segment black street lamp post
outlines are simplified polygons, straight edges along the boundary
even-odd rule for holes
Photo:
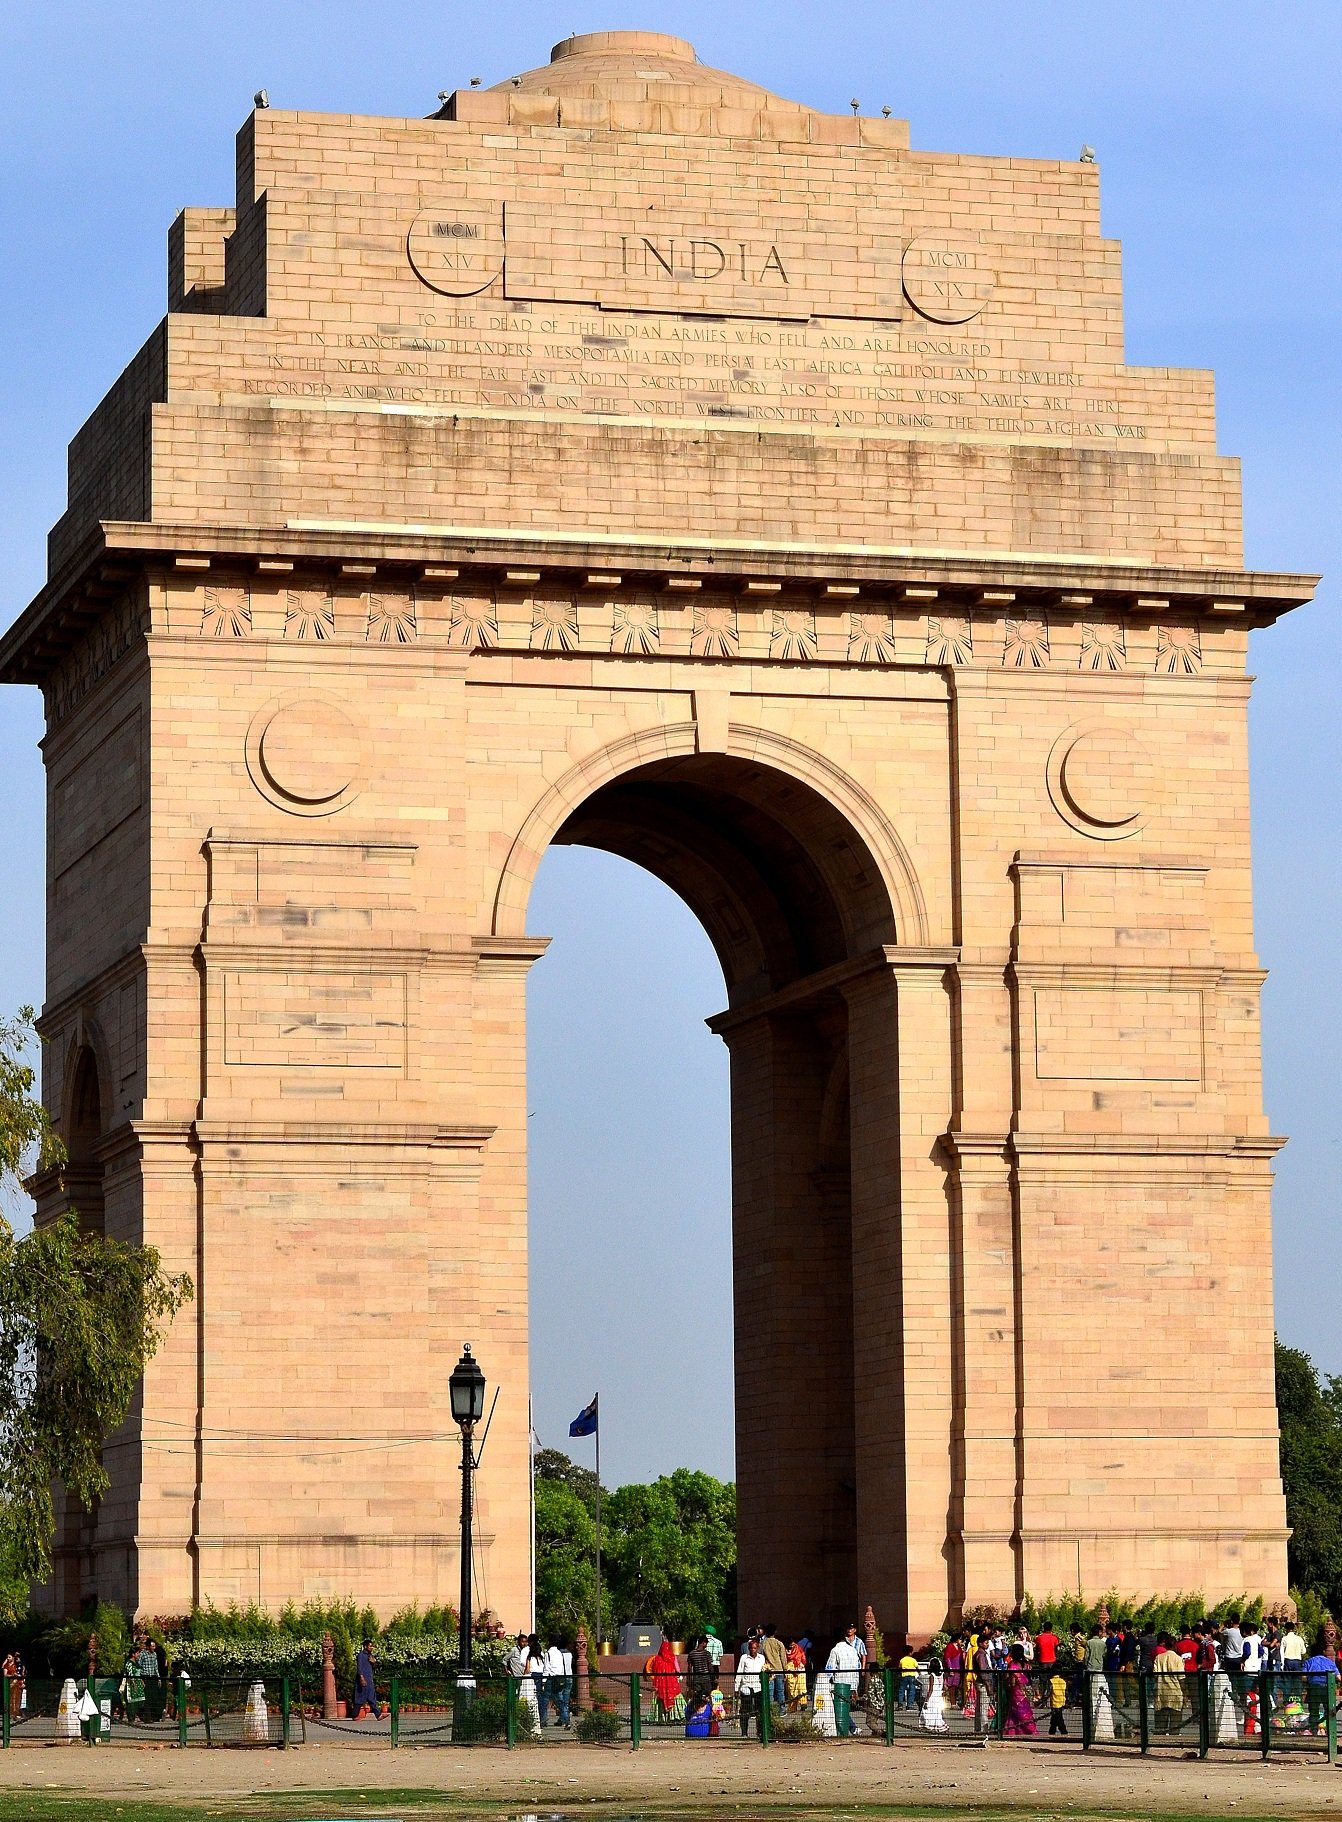
[[[467,1342],[449,1381],[452,1416],[462,1430],[461,1567],[459,1617],[459,1685],[472,1687],[472,1477],[476,1462],[473,1450],[473,1431],[484,1412],[485,1377]]]

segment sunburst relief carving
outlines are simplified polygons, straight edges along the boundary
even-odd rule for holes
[[[781,609],[774,612],[769,652],[770,659],[801,661],[813,660],[817,651],[817,637],[813,612],[806,609]]]
[[[973,641],[972,624],[968,617],[941,615],[928,617],[927,630],[926,662],[936,666],[968,664],[973,659]]]
[[[369,594],[366,638],[370,642],[407,644],[415,641],[417,630],[416,606],[412,598]]]
[[[287,596],[284,635],[285,639],[327,641],[334,637],[335,627],[334,599],[330,596],[308,595],[290,592]]]
[[[1191,675],[1200,672],[1203,665],[1199,631],[1196,626],[1161,626],[1157,628],[1158,641],[1156,670],[1171,675]]]
[[[614,607],[613,629],[610,648],[612,652],[630,655],[651,655],[659,652],[660,632],[657,604],[650,596],[635,596],[625,600],[617,600]]]
[[[849,616],[848,660],[855,663],[891,663],[895,658],[892,616],[883,613],[853,611]]]
[[[448,642],[451,647],[469,650],[497,647],[499,641],[496,604],[492,598],[479,598],[453,597],[451,601]]]
[[[546,651],[568,651],[576,649],[579,643],[579,629],[576,603],[572,597],[554,597],[534,600],[530,648]]]
[[[1007,619],[1002,663],[1007,668],[1044,668],[1048,665],[1050,652],[1047,619],[1041,617],[1028,619]]]
[[[691,639],[691,655],[699,657],[735,657],[740,652],[736,609],[727,603],[697,602],[694,609],[694,618]]]
[[[202,636],[242,638],[249,636],[252,630],[252,622],[249,591],[243,587],[207,587],[204,592],[204,602],[200,630]]]
[[[1083,624],[1078,668],[1120,673],[1126,666],[1126,647],[1124,630],[1120,624],[1091,623]]]

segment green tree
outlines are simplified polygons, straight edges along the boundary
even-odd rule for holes
[[[592,1513],[575,1488],[558,1478],[538,1476],[535,1488],[536,1539],[536,1620],[544,1636],[574,1637],[580,1624],[592,1628],[595,1612],[595,1526]]]
[[[76,1211],[69,1212],[20,1240],[0,1214],[0,1524],[14,1573],[40,1581],[50,1574],[54,1515],[51,1484],[57,1479],[88,1508],[110,1484],[100,1456],[105,1438],[124,1420],[148,1359],[156,1352],[165,1325],[193,1292],[189,1277],[164,1274],[157,1250],[81,1231]],[[65,1156],[34,1093],[35,1074],[28,1061],[33,1012],[25,1007],[14,1020],[0,1022],[0,1190],[13,1191],[27,1168],[60,1168]]]
[[[594,1471],[576,1464],[562,1451],[555,1449],[540,1449],[534,1457],[534,1474],[538,1483],[543,1480],[567,1486],[576,1494],[591,1513],[595,1514],[596,1498],[598,1482]]]
[[[1280,1454],[1288,1521],[1293,1533],[1287,1550],[1291,1584],[1317,1593],[1334,1614],[1342,1612],[1342,1380],[1334,1376],[1321,1380],[1308,1354],[1276,1342],[1276,1390],[1281,1437]]]
[[[697,1470],[679,1469],[647,1486],[631,1485],[616,1490],[607,1503],[608,1530],[602,1546],[611,1592],[610,1607],[617,1620],[640,1618],[656,1621],[678,1639],[711,1624],[723,1632],[734,1623],[736,1567],[736,1487]]]

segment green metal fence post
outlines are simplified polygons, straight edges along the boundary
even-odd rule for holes
[[[212,1746],[212,1739],[210,1709],[210,1703],[208,1687],[202,1685],[201,1700],[202,1716],[204,1724],[205,1737],[207,1747]]]
[[[1081,1676],[1082,1744],[1084,1752],[1089,1751],[1093,1744],[1093,1706],[1092,1673],[1083,1669]]]
[[[641,1744],[641,1687],[638,1673],[632,1673],[630,1679],[631,1750],[637,1750]]]
[[[394,1675],[391,1680],[389,1694],[390,1726],[390,1743],[393,1749],[399,1745],[400,1695],[400,1678]]]
[[[176,1712],[178,1732],[178,1746],[184,1747],[188,1746],[188,1727],[189,1721],[188,1712],[187,1685],[180,1673],[176,1679]]]
[[[768,1745],[772,1743],[771,1677],[761,1676],[761,1702],[758,1735],[761,1745]]]
[[[1149,1712],[1150,1676],[1139,1671],[1138,1675],[1139,1695],[1139,1728],[1140,1750],[1143,1755],[1148,1754],[1150,1749],[1150,1721]]]
[[[1262,1757],[1265,1761],[1269,1756],[1271,1740],[1272,1696],[1272,1673],[1265,1668],[1259,1673],[1258,1686],[1259,1724],[1260,1728]]]
[[[1328,1762],[1334,1766],[1338,1763],[1337,1744],[1337,1718],[1336,1713],[1337,1691],[1337,1680],[1335,1670],[1327,1672],[1326,1687],[1326,1734]]]
[[[281,1680],[281,1747],[287,1749],[290,1744],[291,1693],[288,1675],[286,1673]]]
[[[887,1665],[882,1672],[884,1696],[884,1741],[887,1746],[894,1745],[894,1668]]]
[[[509,1748],[515,1747],[517,1740],[517,1711],[518,1679],[511,1674],[507,1677],[506,1692],[506,1742]]]
[[[1211,1740],[1210,1709],[1211,1673],[1204,1670],[1197,1673],[1198,1681],[1198,1707],[1199,1741],[1198,1753],[1200,1759],[1206,1759],[1209,1755]]]
[[[994,1710],[993,1733],[1000,1740],[1004,1737],[1005,1723],[1005,1704],[1004,1695],[1006,1680],[1003,1671],[994,1671],[993,1676]]]
[[[3,1706],[0,1718],[0,1745],[7,1749],[11,1744],[10,1685],[9,1676],[0,1676],[0,1702]]]

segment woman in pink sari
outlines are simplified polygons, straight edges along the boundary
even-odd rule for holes
[[[950,1706],[957,1706],[960,1698],[961,1673],[963,1669],[965,1656],[963,1647],[958,1637],[953,1637],[948,1640],[943,1656],[945,1679],[944,1689],[946,1702]]]
[[[1020,1644],[1013,1644],[1010,1649],[1008,1670],[1004,1679],[1006,1709],[1003,1730],[1006,1737],[1036,1737],[1038,1732],[1030,1698],[1028,1673],[1024,1649]]]

